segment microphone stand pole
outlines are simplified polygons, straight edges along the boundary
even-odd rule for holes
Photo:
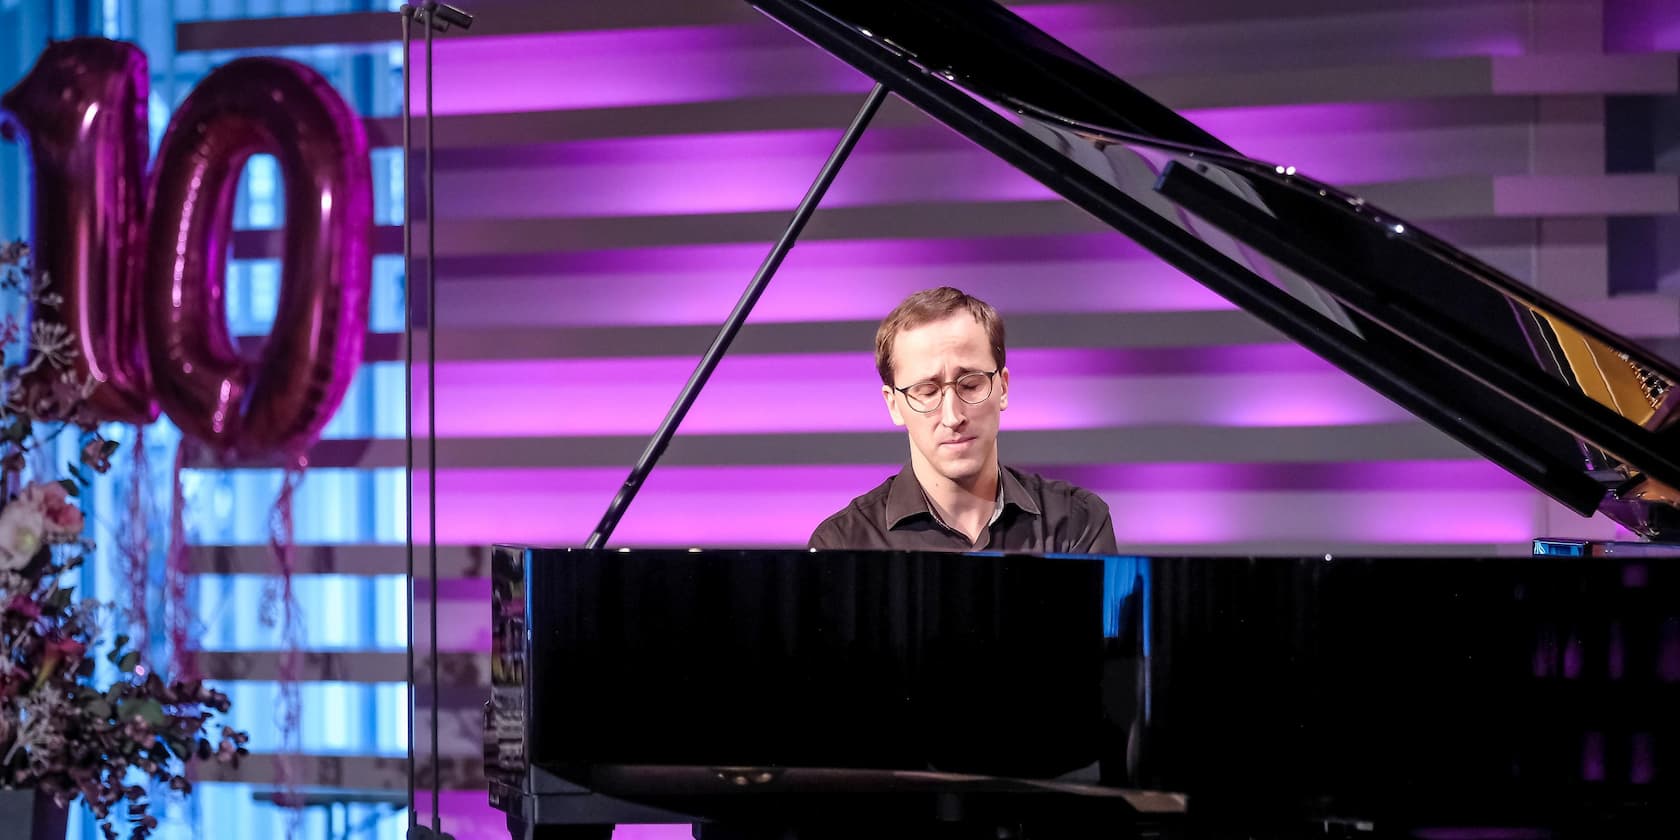
[[[470,28],[474,16],[454,7],[428,0],[418,6],[404,3],[399,10],[402,21],[402,72],[403,211],[404,319],[406,530],[405,537],[408,604],[406,611],[409,763],[407,783],[410,840],[452,840],[441,826],[441,760],[439,754],[439,670],[437,604],[438,580],[435,381],[436,355],[436,241],[433,78],[433,34],[453,27]],[[411,27],[418,20],[424,27],[425,57],[425,113],[424,180],[426,235],[424,296],[427,354],[426,358],[428,550],[427,602],[429,622],[430,734],[430,828],[419,825],[415,786],[417,706],[413,609],[416,600],[414,531],[413,524],[415,451],[413,388],[414,306],[412,164]]]

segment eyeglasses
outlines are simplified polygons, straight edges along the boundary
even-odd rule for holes
[[[946,388],[950,387],[963,402],[972,405],[978,404],[989,398],[993,387],[993,378],[1000,371],[994,370],[989,372],[971,372],[953,380],[941,383],[934,380],[926,380],[901,388],[893,388],[903,395],[911,409],[919,413],[931,413],[941,406]]]

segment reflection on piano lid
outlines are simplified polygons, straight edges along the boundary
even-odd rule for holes
[[[990,0],[748,0],[767,14],[1159,255],[1167,262],[1583,516],[1600,512],[1647,539],[1680,539],[1680,397],[1675,388],[1680,370],[1636,344],[1379,208],[1286,166],[1250,159]]]

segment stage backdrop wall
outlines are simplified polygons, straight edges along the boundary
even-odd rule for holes
[[[1007,462],[1082,483],[1109,501],[1123,548],[1143,552],[1521,553],[1532,535],[1616,536],[1613,526],[1569,514],[902,104],[888,103],[621,527],[614,543],[633,546],[799,546],[820,519],[898,468],[907,447],[882,410],[870,352],[875,321],[908,292],[950,282],[997,304],[1009,323],[1013,393],[1002,446]],[[787,217],[869,82],[734,0],[645,0],[619,4],[484,0],[471,34],[442,38],[436,57],[438,264],[437,396],[439,584],[417,592],[439,598],[445,828],[458,837],[498,837],[499,819],[482,804],[478,738],[489,643],[485,545],[493,541],[581,544]],[[1243,150],[1351,188],[1625,333],[1671,351],[1680,332],[1680,272],[1668,236],[1680,205],[1680,134],[1670,133],[1680,78],[1680,7],[1646,0],[1449,0],[1363,8],[1316,0],[1087,2],[1012,4],[1022,14]],[[317,4],[318,15],[278,18],[279,3],[155,3],[177,22],[161,35],[128,7],[115,12],[113,34],[146,40],[162,116],[208,68],[239,54],[290,54],[322,68],[367,117],[378,180],[379,252],[369,357],[298,498],[310,657],[304,739],[310,781],[339,788],[404,792],[404,537],[401,197],[395,17],[350,3]],[[188,476],[208,670],[233,684],[245,726],[270,730],[278,638],[254,616],[270,564],[263,546],[277,473],[201,466]],[[230,274],[230,318],[241,333],[259,334],[272,316],[280,210],[272,162],[248,168]],[[251,796],[271,781],[271,765],[257,760],[202,795],[182,819],[274,835],[283,820]],[[404,820],[363,804],[350,811],[380,837],[399,837]],[[422,481],[415,533],[428,533]]]

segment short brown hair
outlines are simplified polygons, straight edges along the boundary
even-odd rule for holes
[[[1002,319],[991,305],[958,289],[946,286],[917,292],[905,299],[882,321],[877,330],[875,360],[883,384],[892,388],[894,375],[892,356],[896,337],[900,332],[938,321],[960,312],[968,312],[986,332],[998,368],[1005,366],[1005,332]]]

